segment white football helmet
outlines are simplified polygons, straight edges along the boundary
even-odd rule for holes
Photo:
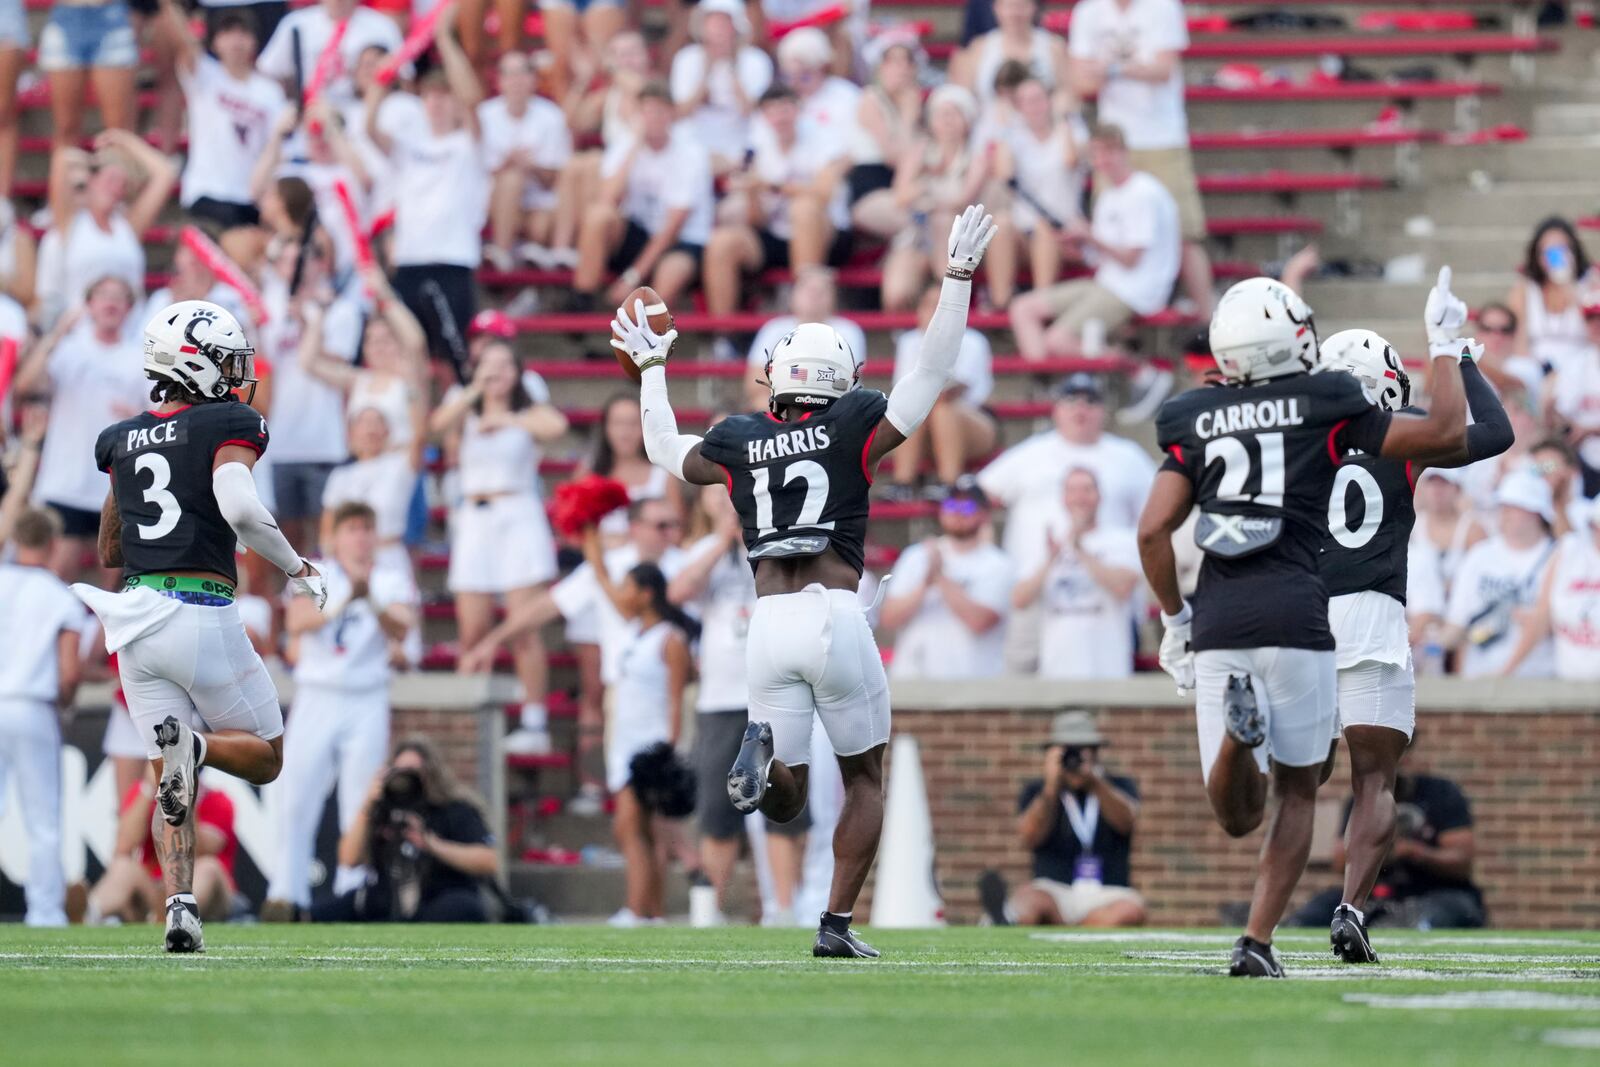
[[[1348,329],[1334,334],[1321,344],[1317,371],[1346,371],[1361,382],[1376,405],[1390,412],[1400,411],[1410,404],[1411,383],[1395,350],[1382,336],[1366,329]]]
[[[802,323],[778,341],[769,354],[765,370],[771,391],[770,407],[775,408],[781,404],[792,404],[803,407],[823,407],[855,387],[859,377],[859,366],[848,344],[838,332],[825,323]]]
[[[206,301],[190,300],[171,304],[151,318],[144,330],[144,364],[147,378],[177,383],[190,393],[212,400],[226,399],[232,391],[254,384],[253,361],[254,351],[237,319],[224,308]]]
[[[1221,296],[1212,317],[1209,330],[1210,349],[1225,379],[1238,385],[1314,370],[1317,362],[1318,343],[1311,309],[1292,289],[1273,279],[1259,276],[1236,283]]]

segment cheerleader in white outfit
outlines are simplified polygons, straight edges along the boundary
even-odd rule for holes
[[[461,500],[454,511],[448,585],[455,598],[460,648],[474,647],[491,629],[494,597],[504,596],[508,613],[528,604],[557,573],[554,543],[537,486],[541,444],[563,436],[568,421],[554,406],[529,395],[515,354],[508,344],[497,340],[483,347],[470,384],[449,392],[430,420],[432,432],[448,436],[457,462]],[[539,633],[530,630],[511,643],[516,671],[525,693],[521,728],[506,738],[507,752],[541,755],[550,749],[545,702],[547,689],[546,654]]]
[[[659,921],[663,915],[665,866],[669,846],[678,834],[677,820],[668,820],[645,809],[631,786],[631,762],[635,756],[661,741],[676,746],[681,731],[683,694],[693,672],[689,643],[698,633],[700,625],[667,598],[667,579],[656,564],[640,562],[615,583],[606,570],[599,534],[591,528],[585,540],[585,554],[606,596],[631,627],[611,695],[611,718],[606,732],[605,757],[608,787],[615,797],[614,836],[625,861],[627,891],[625,907],[612,918],[612,925],[631,926],[643,921]]]

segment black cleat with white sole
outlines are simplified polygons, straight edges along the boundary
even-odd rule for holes
[[[153,730],[162,755],[163,767],[158,789],[158,803],[166,823],[175,826],[181,826],[189,815],[195,801],[197,769],[197,756],[194,734],[191,727],[169,715]]]
[[[1242,936],[1236,941],[1230,961],[1229,975],[1235,977],[1284,978],[1284,971],[1270,944],[1257,941],[1247,936]]]
[[[1261,715],[1250,676],[1230,675],[1224,695],[1224,723],[1227,734],[1243,747],[1254,748],[1262,744],[1266,737],[1265,718]]]
[[[741,813],[748,814],[757,811],[767,789],[769,769],[774,757],[774,743],[770,724],[763,722],[750,722],[746,728],[741,748],[727,779],[727,791],[733,807]]]
[[[1341,903],[1335,911],[1331,922],[1330,933],[1333,954],[1345,962],[1354,964],[1377,963],[1378,957],[1371,944],[1365,924],[1351,905]]]
[[[863,941],[851,930],[846,928],[841,931],[824,926],[819,929],[813,948],[813,956],[819,958],[849,958],[878,959],[880,952]]]

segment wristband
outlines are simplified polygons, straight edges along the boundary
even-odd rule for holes
[[[1466,342],[1461,339],[1453,339],[1445,342],[1436,342],[1430,343],[1429,350],[1430,357],[1434,359],[1449,358],[1459,362],[1466,347]]]
[[[1182,607],[1178,613],[1169,615],[1163,611],[1160,617],[1165,628],[1171,628],[1189,624],[1192,620],[1192,608],[1189,602],[1184,601]]]

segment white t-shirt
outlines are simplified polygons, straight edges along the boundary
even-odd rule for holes
[[[763,182],[779,186],[795,183],[810,183],[843,152],[844,146],[835,140],[797,131],[795,142],[785,149],[767,124],[761,122],[752,129],[751,146],[754,153],[750,168]],[[778,192],[763,189],[759,195],[759,205],[763,219],[762,227],[779,239],[788,240],[793,231],[789,216],[789,196]],[[847,186],[842,182],[837,182],[830,197],[828,209],[831,224],[837,230],[849,230],[850,212]]]
[[[275,463],[315,462],[336,464],[347,457],[343,393],[302,371],[296,356],[302,326],[289,315],[287,285],[274,273],[268,273],[263,285],[263,301],[271,318],[261,332],[261,349],[270,358],[274,373],[271,419],[271,457]],[[362,312],[358,299],[343,295],[330,306],[323,321],[323,353],[347,361],[353,361],[361,342]]]
[[[965,387],[960,398],[962,402],[974,406],[981,406],[992,392],[993,384],[991,347],[986,337],[979,331],[969,328],[964,333],[950,379],[952,384]],[[897,383],[911,371],[919,357],[924,331],[914,329],[902,332],[896,340],[894,379]]]
[[[1120,248],[1137,248],[1143,251],[1132,267],[1125,267],[1107,255],[1096,266],[1095,281],[1116,296],[1139,315],[1151,315],[1167,305],[1179,273],[1181,253],[1181,239],[1176,202],[1158,180],[1144,172],[1134,172],[1120,185],[1099,188],[1092,210],[1092,233],[1103,243]]]
[[[1076,552],[1069,545],[1051,568],[1041,594],[1043,609],[1040,631],[1039,672],[1042,677],[1080,679],[1125,677],[1133,673],[1133,606],[1136,596],[1118,601],[1094,580]],[[1085,535],[1083,550],[1102,564],[1139,572],[1140,566],[1136,538],[1131,528],[1098,528]]]
[[[374,458],[350,462],[334,469],[326,480],[322,501],[322,510],[329,511],[344,503],[358,502],[370,505],[376,514],[376,535],[381,542],[395,541],[403,537],[417,479],[408,454],[403,451],[388,451]]]
[[[81,305],[85,296],[85,287],[101,277],[116,276],[126,281],[132,288],[136,298],[144,292],[146,259],[143,244],[120,208],[111,216],[108,230],[101,230],[87,209],[81,209],[71,219],[65,231],[53,227],[44,234],[38,248],[37,287],[46,321],[51,321],[64,310]],[[130,329],[137,331],[143,323],[130,323]]]
[[[1576,681],[1600,681],[1600,553],[1591,530],[1582,528],[1562,538],[1551,590],[1551,618],[1554,640],[1555,673],[1558,678]]]
[[[1590,346],[1565,358],[1557,368],[1553,398],[1555,411],[1576,429],[1589,432],[1600,431],[1600,349]],[[1600,436],[1588,436],[1578,446],[1578,453],[1589,468],[1600,468]]]
[[[979,543],[965,551],[957,550],[949,537],[936,540],[943,572],[976,602],[999,613],[1003,621],[984,633],[975,633],[954,614],[937,587],[924,592],[919,610],[901,629],[895,643],[890,673],[894,677],[952,679],[993,677],[1004,673],[1005,618],[1009,613],[1014,573],[1006,554],[993,544]],[[924,586],[929,564],[928,546],[920,542],[909,546],[896,561],[890,595]]]
[[[0,613],[0,649],[0,701],[44,702],[54,706],[59,694],[59,665],[56,643],[60,632],[79,629],[86,613],[82,603],[59,578],[45,568],[0,563],[0,603],[6,606]]]
[[[678,50],[671,67],[670,83],[673,100],[681,105],[697,95],[703,82],[707,84],[706,100],[685,121],[700,142],[711,153],[731,158],[742,154],[756,101],[773,81],[773,63],[765,52],[752,46],[741,46],[732,64],[720,63],[706,75],[706,52],[701,44],[691,43]],[[742,90],[751,112],[741,112],[735,96],[735,79]]]
[[[1161,52],[1183,52],[1189,45],[1186,17],[1178,0],[1130,0],[1125,8],[1115,0],[1084,0],[1073,9],[1069,37],[1069,55],[1081,59],[1096,59],[1115,63],[1148,62]],[[1164,82],[1154,83],[1121,76],[1108,79],[1099,94],[1097,106],[1098,121],[1121,127],[1131,150],[1186,147],[1188,139],[1181,61]]]
[[[201,53],[192,72],[184,73],[180,67],[179,78],[186,98],[189,145],[187,162],[182,174],[181,202],[186,208],[203,196],[230,203],[251,204],[250,176],[287,102],[281,84],[255,71],[241,81],[232,77],[218,60]]]
[[[326,575],[329,606],[344,605],[337,615],[328,616],[322,628],[299,635],[294,676],[295,685],[368,692],[387,686],[390,674],[389,641],[378,621],[378,613],[394,604],[416,604],[419,594],[404,574],[393,569],[375,568],[369,580],[369,598],[350,601],[351,579],[335,561],[318,559],[316,566]]]
[[[465,126],[440,136],[432,133],[425,122],[398,137],[391,133],[395,210],[393,260],[397,266],[442,264],[475,268],[481,261],[482,248],[481,233],[487,218],[490,182],[484,147]]]
[[[569,620],[592,612],[597,622],[598,640],[601,651],[601,677],[605,685],[614,685],[620,674],[621,659],[630,638],[637,630],[637,624],[624,619],[616,610],[597,580],[591,567],[586,562],[550,588],[551,596],[563,617]],[[613,583],[619,583],[631,568],[641,561],[635,545],[625,544],[607,551],[604,558],[607,571]],[[670,581],[682,567],[687,555],[680,548],[670,547],[656,564]]]
[[[688,213],[676,241],[704,246],[710,236],[714,210],[709,156],[688,127],[679,123],[664,149],[657,151],[641,140],[629,171],[621,206],[624,215],[652,235],[663,227],[670,212],[687,208]],[[607,179],[618,173],[632,154],[635,140],[631,138],[607,146],[602,162],[602,176]]]
[[[835,158],[847,152],[855,136],[861,88],[843,78],[831,75],[818,90],[800,101],[799,127],[802,136],[834,147],[829,158]]]
[[[503,97],[496,97],[480,103],[477,113],[483,140],[485,163],[489,171],[496,171],[505,166],[510,157],[517,151],[525,152],[539,168],[559,169],[567,163],[573,152],[572,140],[563,112],[550,100],[537,96],[530,99],[521,118],[512,116]],[[532,182],[524,195],[524,209],[550,209],[555,203],[555,189]]]
[[[295,31],[298,30],[302,73],[308,83],[313,77],[319,58],[335,33],[335,22],[321,5],[291,11],[283,18],[258,56],[257,68],[268,77],[281,82],[292,81],[295,71],[293,52]],[[381,46],[391,53],[397,51],[403,42],[402,34],[393,20],[368,7],[357,7],[352,13],[338,50],[338,63],[324,90],[330,102],[341,105],[356,98],[351,76],[362,51],[373,45]]]
[[[794,315],[782,315],[769,320],[760,327],[748,352],[747,361],[753,367],[764,367],[774,346],[801,323]],[[841,335],[850,347],[858,366],[866,360],[867,344],[865,333],[856,322],[837,316],[826,319],[828,325]]]
[[[1459,672],[1467,678],[1498,674],[1521,639],[1517,612],[1535,603],[1553,547],[1548,538],[1529,549],[1513,550],[1500,536],[1492,536],[1469,549],[1454,578],[1445,614],[1446,622],[1467,629]],[[1554,675],[1553,645],[1547,638],[1523,662],[1515,676],[1529,678],[1546,678]]]
[[[1073,445],[1052,429],[1030,437],[1006,450],[978,474],[979,484],[994,501],[1008,507],[1002,544],[1020,574],[1028,574],[1044,560],[1047,530],[1066,519],[1061,499],[1063,482],[1069,470],[1082,467],[1096,474],[1102,499],[1099,520],[1107,528],[1135,528],[1155,475],[1156,465],[1143,448],[1124,438],[1104,433],[1094,445]]]
[[[148,406],[150,381],[144,376],[142,350],[137,342],[127,338],[108,346],[97,340],[86,318],[65,335],[48,358],[47,370],[54,395],[32,498],[35,502],[60,504],[97,513],[103,505],[110,484],[95,462],[94,447],[99,435],[108,425],[136,415]]]
[[[718,552],[719,556],[692,607],[704,626],[698,645],[698,670],[700,675],[697,710],[703,712],[743,710],[748,707],[748,688],[745,667],[745,655],[749,624],[757,600],[754,577],[741,545],[730,552],[722,550],[723,539],[716,535],[708,535],[687,550],[686,563],[701,559],[706,552]]]

